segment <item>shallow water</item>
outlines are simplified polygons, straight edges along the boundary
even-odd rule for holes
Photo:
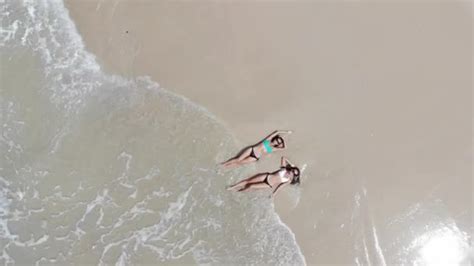
[[[0,42],[2,63],[0,97],[2,133],[0,139],[1,150],[0,173],[0,264],[18,264],[83,263],[98,264],[175,263],[304,264],[304,259],[292,233],[280,220],[266,194],[242,195],[227,192],[224,186],[249,174],[244,170],[220,172],[215,165],[235,150],[235,143],[227,129],[208,111],[184,98],[169,92],[147,77],[127,78],[104,74],[93,55],[85,51],[81,38],[61,1],[7,1],[2,4]]]
[[[315,1],[295,2],[250,2],[234,1],[225,4],[214,2],[144,2],[111,0],[81,2],[69,1],[68,7],[88,47],[97,54],[106,69],[125,75],[147,73],[175,91],[201,103],[229,123],[233,132],[248,143],[274,128],[292,129],[296,133],[289,137],[287,154],[296,164],[307,165],[300,188],[286,189],[275,199],[283,221],[289,224],[309,264],[412,265],[446,265],[469,264],[467,253],[472,236],[472,161],[470,43],[470,5],[463,3],[324,3]],[[273,169],[278,159],[276,155],[260,162],[257,167],[263,171]]]

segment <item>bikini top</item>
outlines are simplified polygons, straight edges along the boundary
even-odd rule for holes
[[[278,175],[280,178],[280,182],[285,183],[289,181],[289,178],[285,176],[285,175],[287,171],[288,170],[284,167],[283,167],[279,170]]]
[[[264,140],[263,143],[265,150],[268,153],[272,153],[273,150],[270,144],[270,141],[268,140]]]
[[[287,166],[282,166],[279,171],[278,174],[280,177],[281,182],[287,182],[291,180],[287,177],[284,175],[288,172],[290,172],[293,174],[293,178],[298,178],[300,175],[300,171],[297,167],[293,167],[289,165],[285,165]]]

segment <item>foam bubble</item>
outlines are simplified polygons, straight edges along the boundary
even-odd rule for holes
[[[269,200],[258,194],[252,197],[228,193],[224,188],[227,183],[249,173],[244,171],[218,172],[215,165],[236,148],[230,132],[206,109],[162,88],[148,77],[141,77],[131,80],[118,76],[104,74],[92,54],[88,53],[62,1],[10,1],[0,9],[3,27],[0,32],[1,50],[11,52],[12,61],[39,62],[38,80],[31,76],[36,85],[22,91],[12,88],[4,98],[0,98],[5,132],[0,140],[2,147],[7,147],[6,159],[0,166],[0,228],[4,245],[0,263],[61,263],[130,264],[179,261],[190,257],[199,263],[304,264],[304,258],[291,231],[277,216]],[[20,86],[21,79],[13,80],[11,86]],[[38,98],[28,103],[31,94]]]

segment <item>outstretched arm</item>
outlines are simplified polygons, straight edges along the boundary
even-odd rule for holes
[[[290,134],[293,132],[290,130],[275,130],[275,131],[271,133],[271,134],[264,138],[264,140],[267,139],[265,140],[269,140],[271,139],[277,135],[282,134]]]

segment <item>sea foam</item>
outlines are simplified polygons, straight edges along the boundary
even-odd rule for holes
[[[3,135],[0,139],[3,156],[0,166],[0,243],[2,264],[43,264],[54,263],[129,264],[166,262],[187,263],[191,260],[199,264],[211,263],[268,264],[306,264],[291,229],[281,222],[270,200],[258,193],[254,195],[239,195],[225,191],[224,186],[247,175],[249,171],[237,170],[221,174],[215,166],[236,149],[235,142],[228,130],[206,109],[162,88],[148,77],[127,78],[105,74],[93,55],[85,50],[84,44],[62,1],[6,1],[1,8],[0,44],[4,73],[0,98]]]

